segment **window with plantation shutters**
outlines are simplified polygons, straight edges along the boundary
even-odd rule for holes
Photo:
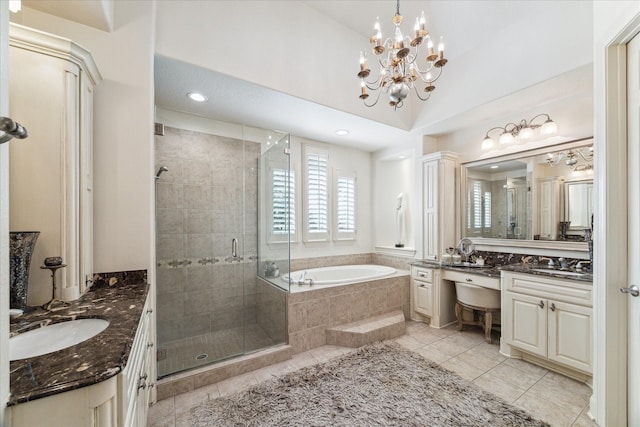
[[[328,162],[329,160],[328,151],[317,147],[305,146],[303,155],[305,172],[305,202],[304,206],[305,220],[305,241],[327,241],[329,238],[329,201],[328,178]]]
[[[272,233],[275,235],[286,235],[290,232],[295,235],[295,220],[295,174],[293,170],[288,173],[286,169],[273,168],[272,171],[272,208],[273,214]]]
[[[355,238],[356,228],[356,177],[355,173],[351,173],[339,170],[335,170],[335,183],[334,187],[335,201],[335,215],[334,236],[336,240],[352,239]]]

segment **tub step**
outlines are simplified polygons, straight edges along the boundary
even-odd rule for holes
[[[405,334],[405,318],[402,311],[398,310],[370,318],[347,324],[337,326],[326,330],[326,334],[327,344],[354,348],[362,346],[368,343],[395,338]]]

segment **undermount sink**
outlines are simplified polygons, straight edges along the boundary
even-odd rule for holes
[[[42,355],[60,350],[80,343],[93,337],[106,329],[109,324],[108,320],[91,318],[89,319],[80,319],[58,323],[21,333],[9,339],[9,357],[10,361],[18,360]]]
[[[543,269],[532,269],[532,271],[539,272],[549,273],[551,274],[569,276],[581,276],[584,274],[582,273],[576,272],[563,270]]]

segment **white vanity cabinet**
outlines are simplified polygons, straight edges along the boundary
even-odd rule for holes
[[[92,252],[93,248],[92,142],[93,128],[93,89],[102,78],[90,53],[73,41],[11,23],[9,31],[10,59],[9,87],[10,91],[10,115],[28,129],[29,137],[24,140],[17,140],[10,145],[10,230],[15,231],[40,231],[33,256],[29,276],[29,305],[44,304],[51,299],[51,272],[40,268],[45,257],[61,256],[67,265],[57,276],[58,298],[69,301],[77,299],[85,290],[86,282],[93,274]]]
[[[446,248],[456,246],[460,236],[459,223],[456,219],[459,188],[457,173],[459,162],[457,154],[450,152],[437,152],[423,157],[423,254],[424,260],[439,261]]]
[[[449,283],[445,283],[441,280],[442,272],[439,268],[432,268],[417,266],[411,266],[411,299],[412,303],[411,318],[418,321],[425,321],[428,319],[431,326],[437,328],[441,328],[452,323],[455,319],[454,307],[455,301],[455,290]]]
[[[151,339],[151,319],[150,298],[148,297],[138,326],[125,369],[117,375],[96,384],[11,406],[13,427],[30,427],[43,425],[77,427],[93,426],[106,427],[144,427],[151,398],[151,389],[155,384],[155,347]]]
[[[501,352],[516,356],[518,351],[522,351],[522,357],[526,359],[529,354],[537,357],[532,361],[547,361],[559,367],[568,368],[588,375],[592,375],[592,283],[571,280],[567,280],[503,271],[502,276],[502,310],[503,316]]]

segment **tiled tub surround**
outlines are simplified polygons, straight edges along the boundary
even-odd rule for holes
[[[68,307],[49,312],[40,308],[11,320],[11,331],[33,322],[44,321],[50,324],[82,318],[100,318],[110,321],[109,325],[104,331],[92,338],[74,346],[41,356],[10,362],[10,386],[11,396],[8,404],[13,405],[99,383],[120,373],[126,365],[149,289],[144,271],[94,275],[93,287],[77,300],[70,302]]]
[[[374,316],[399,310],[403,312],[406,319],[410,317],[410,279],[409,272],[405,270],[399,270],[395,275],[380,279],[364,282],[327,287],[301,286],[296,286],[288,296],[288,320],[289,342],[296,354],[323,345],[327,344],[326,329],[345,324],[370,318]]]

